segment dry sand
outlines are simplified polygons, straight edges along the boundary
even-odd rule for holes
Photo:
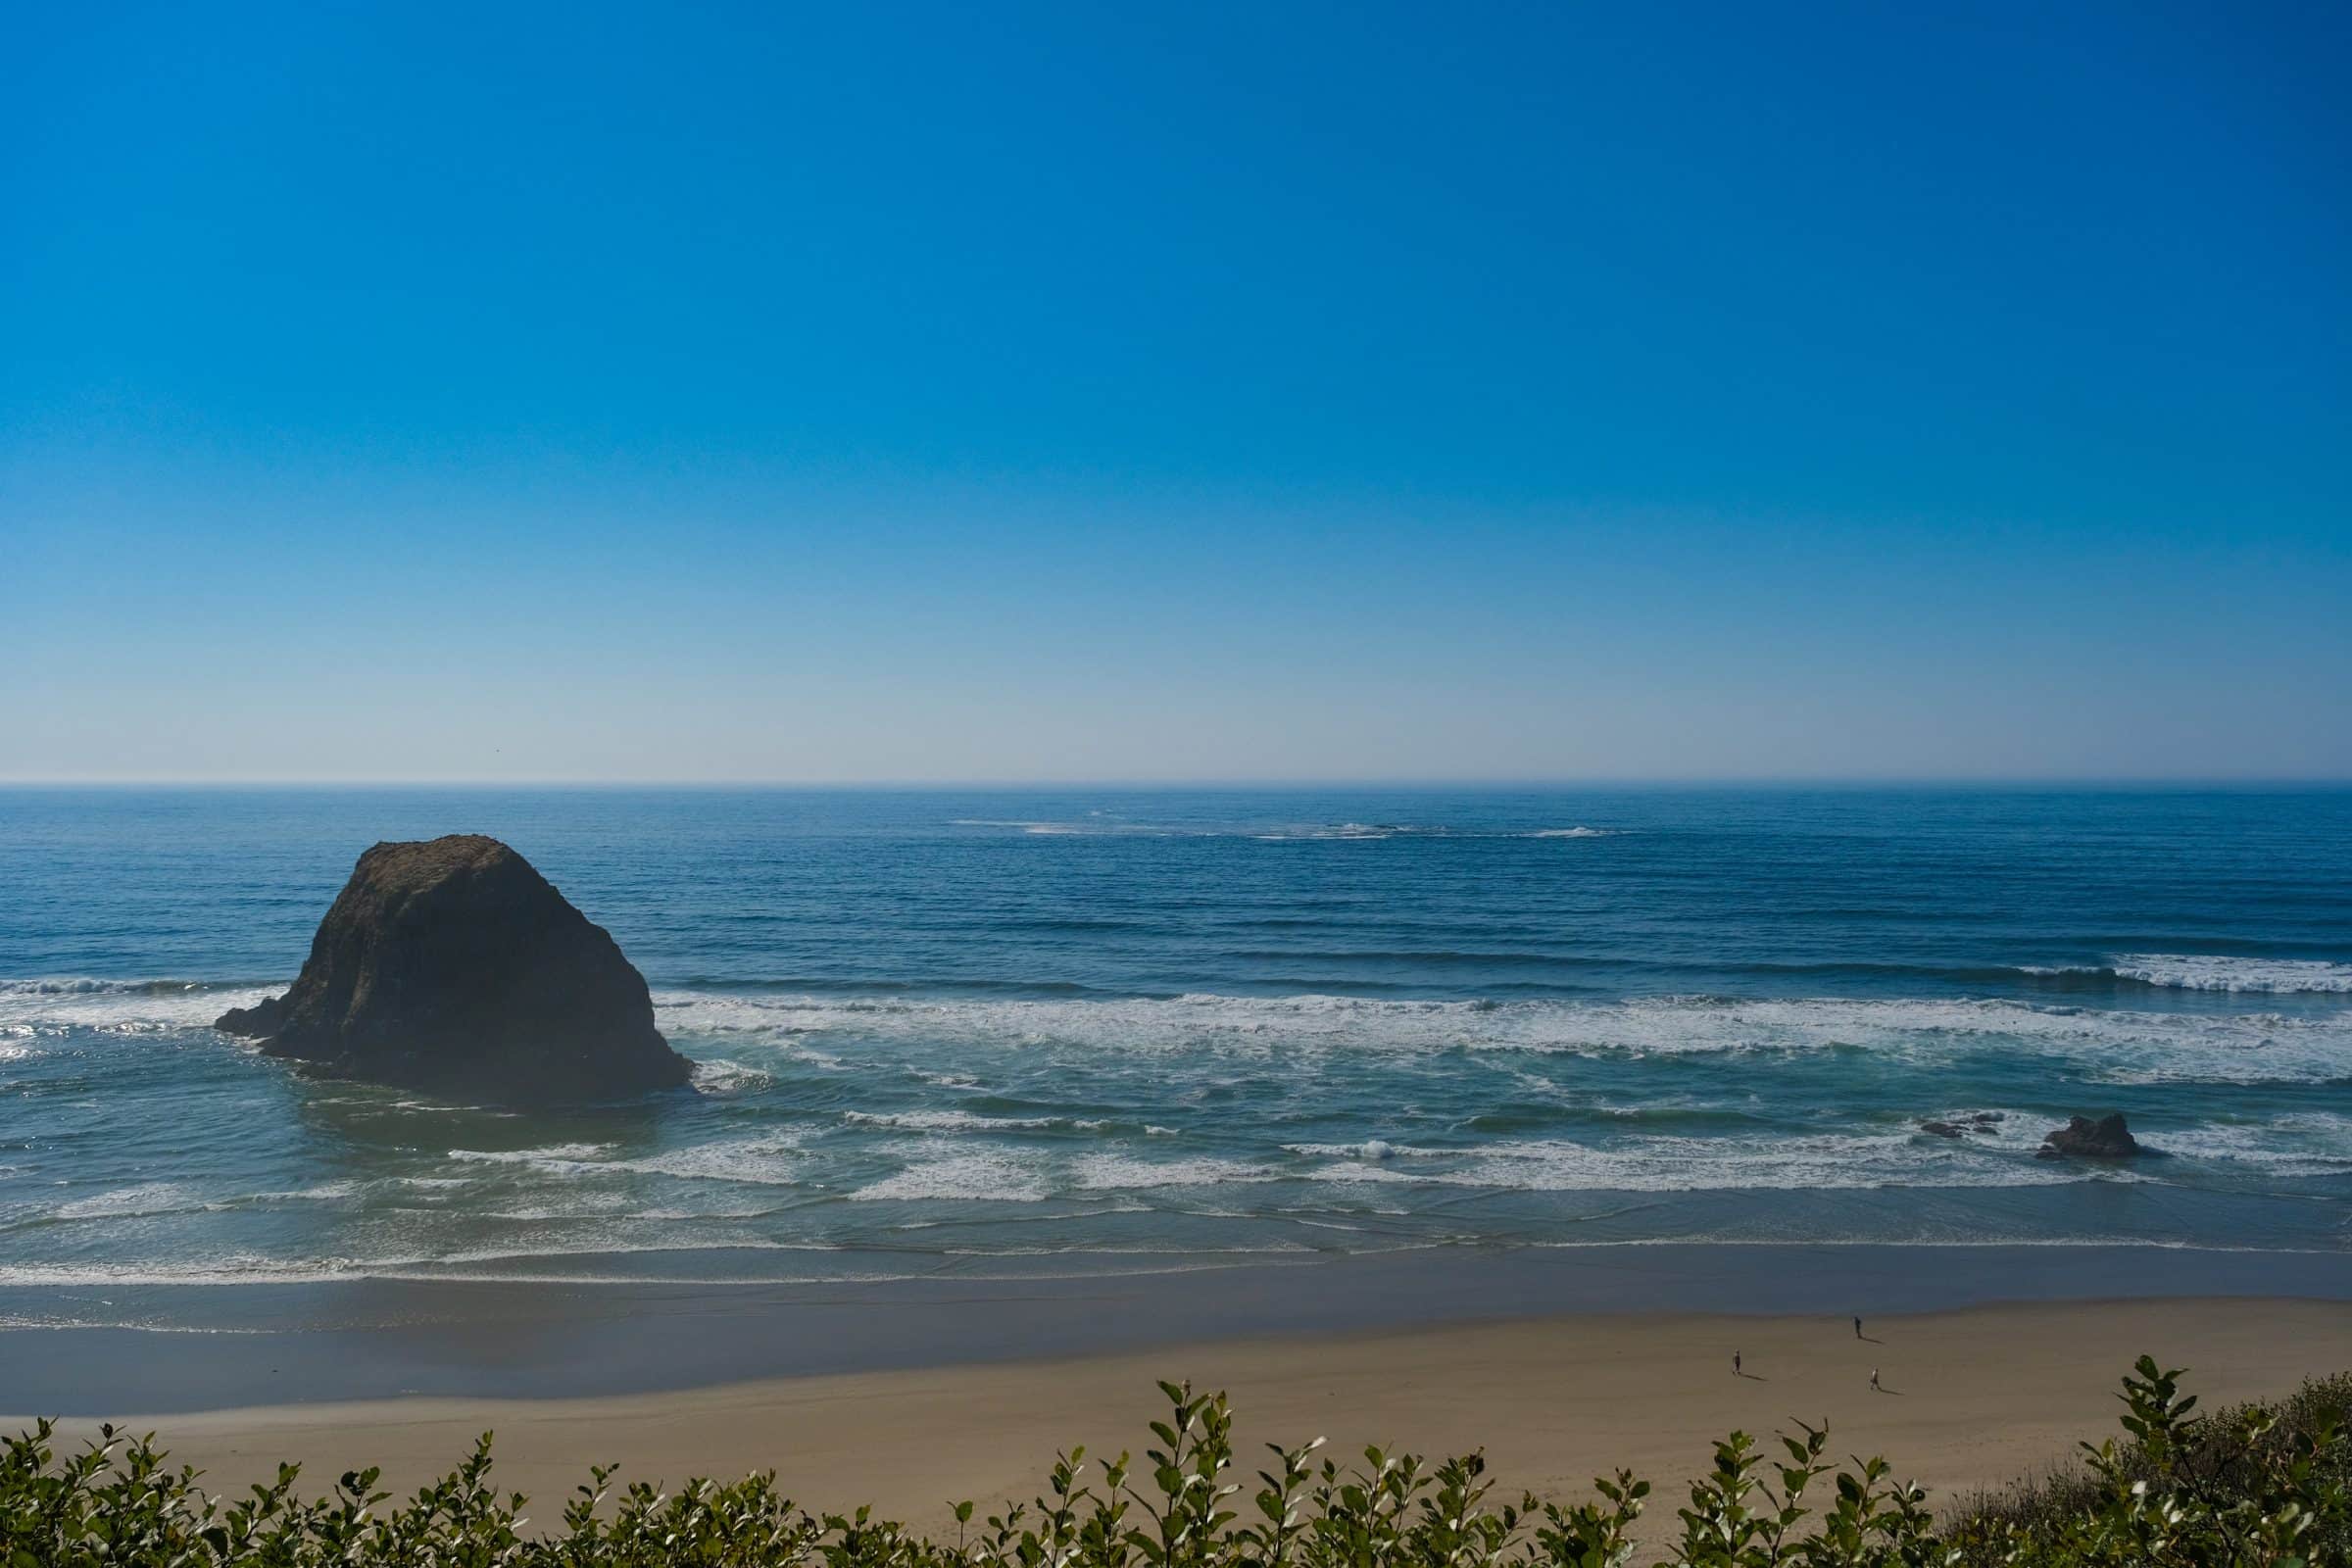
[[[1860,1342],[1846,1319],[1679,1314],[1563,1317],[1329,1337],[1236,1341],[1070,1359],[770,1380],[669,1393],[574,1399],[502,1400],[434,1397],[249,1407],[138,1420],[220,1490],[267,1475],[282,1457],[302,1460],[315,1487],[353,1465],[382,1464],[389,1484],[408,1487],[458,1458],[480,1430],[495,1429],[501,1486],[526,1491],[547,1521],[593,1462],[620,1462],[623,1480],[776,1469],[789,1494],[811,1508],[840,1509],[863,1500],[928,1528],[945,1522],[949,1499],[1030,1497],[1057,1447],[1084,1442],[1097,1455],[1145,1446],[1161,1376],[1232,1393],[1247,1476],[1265,1444],[1326,1436],[1344,1456],[1371,1442],[1447,1453],[1484,1446],[1503,1489],[1582,1497],[1590,1476],[1627,1464],[1660,1485],[1651,1509],[1667,1518],[1716,1437],[1737,1426],[1761,1434],[1796,1417],[1829,1423],[1837,1452],[1884,1452],[1941,1499],[2065,1459],[2078,1440],[2114,1431],[2116,1381],[2140,1351],[2187,1368],[2208,1403],[2286,1393],[2307,1376],[2352,1367],[2352,1303],[2267,1298],[2142,1300],[1995,1306],[1870,1321]],[[1875,1366],[1887,1392],[1868,1387]]]

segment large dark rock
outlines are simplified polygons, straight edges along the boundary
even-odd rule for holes
[[[2094,1122],[2085,1116],[2074,1116],[2068,1126],[2050,1131],[2036,1155],[2043,1158],[2078,1157],[2109,1159],[2131,1157],[2152,1152],[2139,1144],[2129,1131],[2125,1117],[2117,1112]]]
[[[260,1040],[268,1054],[310,1062],[338,1075],[513,1101],[596,1099],[682,1085],[691,1068],[656,1029],[647,984],[604,929],[590,922],[514,850],[489,837],[463,834],[425,842],[380,843],[366,852],[318,928],[301,974],[286,995],[223,1014],[217,1028]]]

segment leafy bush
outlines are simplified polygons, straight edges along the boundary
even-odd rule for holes
[[[1615,1568],[1632,1562],[1650,1487],[1622,1470],[1580,1505],[1494,1498],[1480,1453],[1434,1462],[1374,1447],[1345,1468],[1311,1445],[1273,1451],[1252,1487],[1236,1479],[1228,1402],[1163,1383],[1170,1407],[1140,1461],[1124,1453],[1090,1476],[1083,1448],[1057,1456],[1043,1495],[974,1522],[972,1504],[957,1504],[955,1540],[925,1540],[869,1513],[809,1515],[778,1492],[771,1472],[729,1484],[697,1479],[673,1494],[640,1483],[614,1494],[610,1467],[594,1470],[552,1530],[533,1530],[520,1495],[493,1492],[489,1436],[449,1475],[395,1504],[372,1470],[345,1474],[326,1497],[300,1497],[294,1465],[233,1499],[205,1494],[192,1468],[172,1468],[151,1440],[106,1433],[75,1455],[58,1457],[49,1421],[8,1442],[0,1457],[0,1568]],[[2352,1535],[2352,1451],[2337,1423],[2352,1396],[2352,1377],[2319,1382],[2285,1402],[2200,1417],[2173,1372],[2143,1357],[2124,1383],[2126,1444],[2087,1445],[2080,1469],[1973,1500],[1943,1521],[1880,1459],[1832,1462],[1827,1431],[1801,1425],[1770,1453],[1740,1432],[1716,1445],[1711,1470],[1693,1485],[1662,1563],[1727,1568],[2008,1564],[2026,1568],[2148,1564],[2224,1568],[2346,1562]]]
[[[2276,1404],[2249,1403],[2208,1417],[2194,1414],[2197,1398],[2180,1394],[2180,1370],[2164,1370],[2144,1356],[2124,1383],[2126,1444],[2082,1445],[2085,1460],[2073,1468],[1968,1500],[1949,1534],[1962,1564],[2188,1563],[2352,1563],[2352,1443],[2342,1429],[2352,1409],[2352,1373],[2317,1380]]]

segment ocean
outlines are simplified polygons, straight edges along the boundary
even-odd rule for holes
[[[675,1283],[1082,1279],[1416,1251],[1912,1243],[2340,1253],[2352,1243],[2352,791],[1869,790],[1228,790],[19,789],[0,790],[0,1273],[19,1322],[109,1323],[118,1290],[385,1279]],[[507,839],[615,938],[651,983],[661,1028],[699,1065],[694,1089],[624,1104],[529,1114],[309,1076],[208,1028],[213,1016],[284,986],[357,855],[372,842],[466,830]],[[2041,1135],[2070,1116],[2119,1110],[2159,1156],[2112,1167],[2035,1159]]]

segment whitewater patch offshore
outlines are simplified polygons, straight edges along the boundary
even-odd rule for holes
[[[759,1185],[792,1185],[804,1137],[793,1130],[774,1130],[754,1136],[687,1147],[652,1154],[623,1157],[616,1144],[564,1144],[508,1151],[450,1150],[446,1157],[456,1162],[526,1167],[549,1176],[571,1178],[634,1174]]]
[[[1238,996],[1199,993],[1166,998],[938,999],[669,991],[655,995],[662,1027],[688,1040],[760,1036],[818,1065],[840,1068],[826,1043],[841,1036],[956,1038],[993,1051],[1026,1047],[1258,1056],[1335,1050],[1415,1054],[1452,1050],[1628,1054],[1798,1052],[1844,1048],[1930,1054],[1994,1039],[2087,1061],[2098,1074],[2127,1082],[2326,1082],[2352,1076],[2352,1014],[2205,1013],[2054,1004],[2005,999],[1847,1000],[1659,996],[1594,1003],[1567,999],[1430,1001],[1326,995]],[[250,1004],[280,986],[66,980],[0,981],[0,1036],[13,1055],[27,1054],[39,1037],[76,1028],[122,1036],[202,1031],[224,1009]],[[2352,965],[2309,961],[2119,956],[2112,972],[2139,983],[2206,993],[2352,995]],[[767,1086],[773,1064],[705,1054],[695,1083],[706,1095],[736,1096]]]
[[[1656,1138],[1622,1147],[1601,1147],[1560,1140],[1500,1142],[1482,1151],[1452,1156],[1453,1168],[1430,1168],[1430,1151],[1420,1160],[1344,1163],[1319,1170],[1318,1179],[1442,1185],[1535,1193],[1565,1192],[1662,1193],[2035,1187],[2093,1180],[2135,1180],[2137,1173],[2019,1158],[2013,1152],[1956,1142],[1939,1149],[1923,1148],[1916,1134],[1907,1129],[1881,1133],[1738,1139]]]
[[[170,979],[112,981],[78,977],[0,979],[0,1033],[19,1031],[34,1035],[78,1027],[123,1035],[205,1028],[229,1007],[248,1006],[285,986],[253,982],[211,983]]]
[[[2159,1144],[2167,1156],[2200,1160],[2279,1177],[2328,1177],[2352,1174],[2352,1115],[2310,1110],[2258,1119],[2230,1118],[2167,1131]]]
[[[2047,979],[2081,980],[2192,993],[2270,995],[2352,995],[2352,965],[2330,961],[2202,955],[2125,954],[2096,964],[2018,965],[2018,973]]]
[[[1033,837],[1102,837],[1225,839],[1262,843],[1367,842],[1405,838],[1473,842],[1496,838],[1550,839],[1583,839],[1618,836],[1626,829],[1586,825],[1533,829],[1485,829],[1446,824],[1352,820],[1248,825],[1175,824],[1130,819],[1098,810],[1082,818],[1049,819],[957,817],[946,824],[956,829],[991,829]]]
[[[2352,964],[2310,960],[2204,956],[2117,955],[2109,962],[2116,975],[2153,986],[2233,993],[2288,993],[2352,994]]]
[[[997,1152],[973,1152],[935,1156],[918,1152],[905,1169],[852,1192],[853,1200],[871,1201],[915,1201],[931,1200],[999,1202],[1039,1202],[1052,1196],[1054,1190],[1045,1172],[1016,1154]]]
[[[692,1094],[552,1115],[444,1103],[410,1093],[317,1080],[214,1033],[211,1018],[279,988],[253,983],[38,979],[0,982],[0,1083],[47,1106],[39,1137],[0,1137],[0,1285],[280,1284],[369,1279],[828,1281],[1017,1277],[1038,1258],[1082,1271],[1137,1272],[1448,1246],[1642,1246],[1764,1232],[1790,1241],[2054,1245],[2063,1238],[2172,1247],[2352,1250],[2352,964],[2119,952],[2105,964],[2034,971],[2087,979],[2008,996],[1352,996],[1322,992],[1014,995],[709,984],[656,987],[659,1024],[697,1063]],[[2153,1157],[2129,1167],[2036,1159],[2040,1137],[2068,1114],[2125,1106]],[[1084,922],[1059,922],[1052,942],[1111,940]],[[118,1116],[117,1099],[134,1093],[167,1115]],[[1967,1126],[1959,1139],[1927,1133],[1930,1120]]]
[[[62,1202],[53,1212],[56,1218],[65,1220],[136,1218],[183,1211],[204,1206],[204,1200],[185,1187],[174,1182],[151,1182]]]
[[[2220,1014],[2056,1005],[2007,1000],[1791,1000],[1667,996],[1615,1001],[1412,1001],[1333,996],[1248,997],[1197,994],[1167,998],[1009,1000],[858,998],[664,993],[657,999],[663,1027],[691,1039],[763,1035],[791,1050],[831,1055],[835,1039],[909,1043],[953,1040],[980,1053],[1050,1051],[1275,1061],[1314,1054],[1427,1054],[1453,1051],[1622,1056],[1799,1054],[1861,1049],[1926,1064],[1995,1046],[2076,1061],[2090,1076],[2116,1082],[2330,1082],[2352,1076],[2352,1015],[2290,1016],[2273,1012]]]

